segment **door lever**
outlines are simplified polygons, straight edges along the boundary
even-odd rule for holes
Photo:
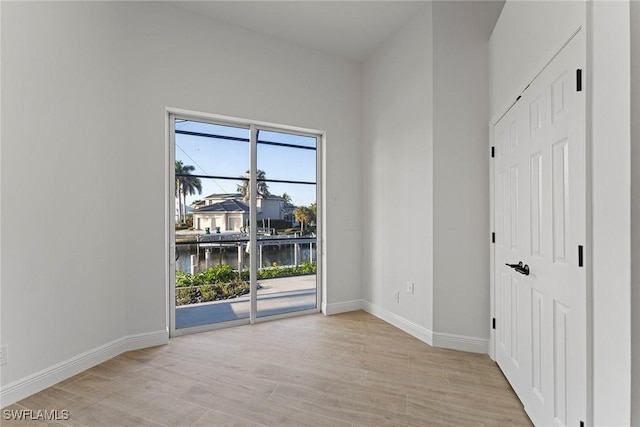
[[[521,260],[518,264],[512,264],[506,263],[504,264],[510,267],[510,268],[514,268],[515,269],[519,267],[523,267],[523,264]]]
[[[505,265],[506,265],[514,269],[518,272],[524,275],[528,275],[530,274],[530,270],[529,266],[520,261],[518,264],[510,264],[506,263]]]
[[[515,267],[515,270],[520,273],[527,276],[528,275],[530,274],[530,270],[529,266],[525,264],[524,267],[520,266]]]

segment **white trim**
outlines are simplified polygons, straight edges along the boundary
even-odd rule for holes
[[[47,368],[6,385],[0,391],[0,407],[5,407],[67,379],[90,368],[128,351],[168,344],[169,335],[167,330],[130,335],[112,341],[87,351]]]
[[[433,346],[438,347],[475,353],[488,354],[490,348],[489,346],[490,340],[488,339],[457,335],[444,333],[439,333],[435,332],[433,335]]]
[[[488,354],[490,339],[434,332],[421,326],[385,309],[366,301],[359,300],[362,309],[367,312],[394,326],[431,346],[450,349],[484,354]],[[344,304],[354,303],[353,301]]]
[[[324,132],[316,136],[316,255],[315,259],[316,265],[316,311],[320,312],[322,302],[326,293],[326,286],[324,270],[324,266],[326,261],[323,248],[324,222],[325,217],[323,212],[324,204],[324,171],[323,167],[325,160],[323,156],[326,139],[326,135]]]
[[[367,301],[363,301],[363,309],[367,312],[383,320],[426,343],[433,346],[433,332],[402,317],[383,308],[373,304]]]
[[[490,358],[495,361],[496,346],[495,331],[492,324],[492,319],[497,317],[496,312],[495,289],[495,248],[496,244],[491,240],[497,231],[495,227],[495,158],[489,155],[489,175],[490,192],[489,196],[490,200],[490,228],[489,232],[494,233],[487,236],[489,242],[490,268],[489,272],[490,286],[490,304],[489,325],[489,341],[487,345],[487,352]],[[495,124],[489,123],[489,149],[493,151],[494,156],[498,154],[498,148],[495,143],[494,138],[494,130]]]
[[[362,310],[364,309],[364,300],[352,300],[343,302],[328,304],[325,302],[322,303],[322,313],[325,315],[333,315],[348,312]]]
[[[255,323],[257,314],[257,276],[259,267],[258,264],[257,227],[257,200],[258,196],[257,181],[257,145],[258,131],[255,125],[250,124],[250,147],[249,158],[250,162],[249,201],[250,207],[249,214],[250,234],[249,232],[250,257],[249,261],[250,269],[250,305],[249,318],[251,324]],[[262,263],[262,257],[260,254],[260,260]],[[259,253],[262,254],[262,248]]]
[[[314,136],[325,135],[324,131],[308,128],[278,124],[267,122],[208,113],[172,107],[166,107],[166,111],[182,118],[191,119],[198,121],[207,120],[207,121],[226,126],[233,126],[248,129],[252,124],[261,129],[281,131],[289,131],[306,136]]]
[[[175,261],[176,246],[175,241],[175,188],[175,124],[174,115],[171,111],[167,110],[165,114],[165,150],[166,166],[165,175],[166,179],[165,194],[165,224],[166,228],[165,239],[166,256],[165,263],[166,266],[165,271],[166,276],[165,281],[166,287],[165,291],[166,301],[165,305],[167,313],[165,317],[169,330],[170,336],[174,336],[176,332],[175,323]]]

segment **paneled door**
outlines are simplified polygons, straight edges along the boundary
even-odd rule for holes
[[[587,328],[586,305],[586,276],[584,262],[586,231],[585,89],[582,82],[585,59],[585,44],[583,30],[575,35],[527,88],[515,104],[494,127],[495,269],[496,360],[521,400],[532,421],[539,426],[579,426],[586,416],[586,336]]]

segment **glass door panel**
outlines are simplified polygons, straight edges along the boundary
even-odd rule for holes
[[[317,244],[316,226],[317,220],[317,138],[313,137],[263,130],[259,130],[257,141],[257,248],[256,253],[258,270],[257,309],[256,317],[263,317],[317,308],[316,252]]]
[[[249,276],[250,254],[247,249],[249,214],[248,187],[249,155],[249,129],[183,119],[175,119],[175,198],[176,202],[175,227],[176,260],[175,267],[175,329],[202,328],[212,324],[250,319],[250,296]]]

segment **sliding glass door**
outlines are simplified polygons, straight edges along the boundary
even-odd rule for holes
[[[278,195],[274,200],[263,195],[258,197],[258,250],[256,254],[258,266],[260,289],[257,294],[257,317],[261,317],[317,308],[316,252],[317,234],[316,171],[317,161],[317,136],[311,136],[259,129],[257,140],[257,164],[258,190],[262,186],[266,189],[266,193]],[[269,219],[274,216],[275,211],[281,211],[281,228],[276,229]]]
[[[169,114],[169,127],[172,162],[172,188],[175,204],[173,227],[170,231],[169,241],[175,248],[170,269],[171,332],[175,335],[258,321],[266,318],[318,311],[319,300],[317,267],[318,217],[317,183],[319,136],[311,133],[295,132],[249,123],[230,123],[189,115]]]

